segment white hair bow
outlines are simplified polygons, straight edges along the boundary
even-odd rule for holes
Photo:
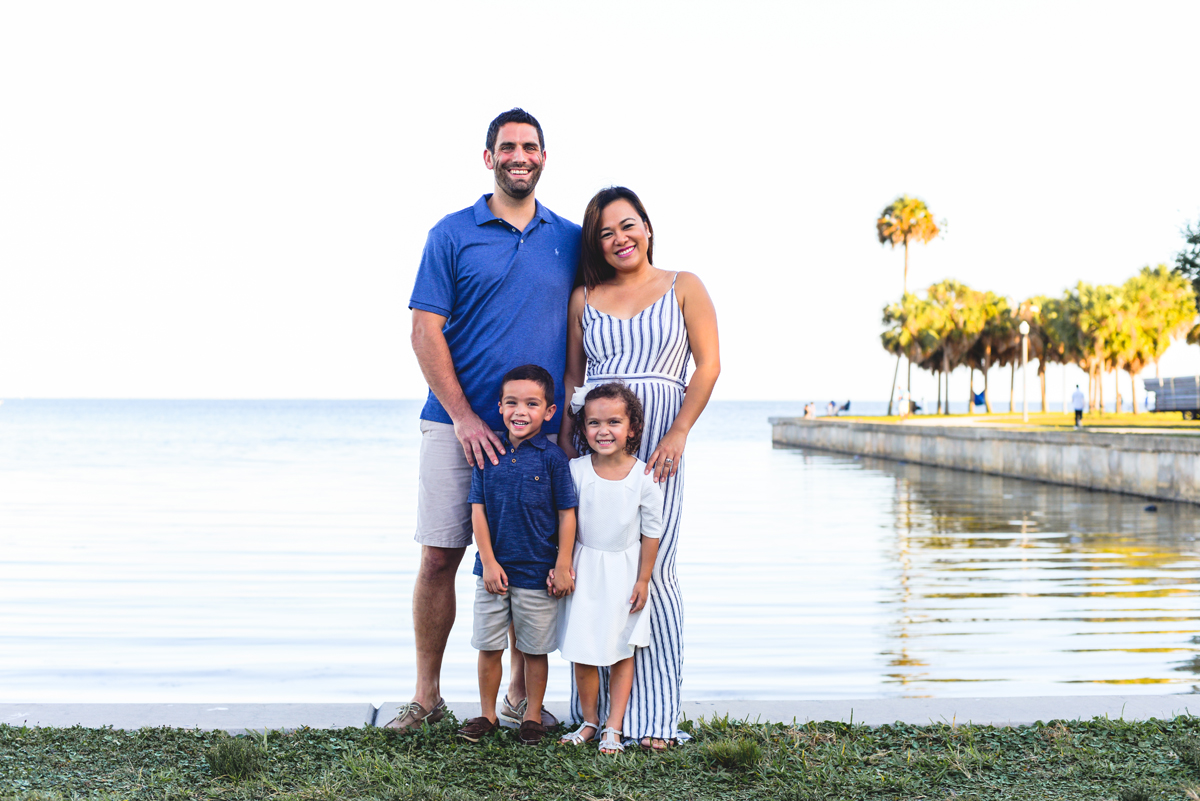
[[[585,385],[575,388],[570,400],[570,408],[572,413],[577,413],[583,408],[586,395],[598,385],[591,383],[585,383]]]

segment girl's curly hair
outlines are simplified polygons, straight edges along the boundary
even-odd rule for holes
[[[584,403],[578,412],[570,412],[575,422],[574,435],[576,449],[582,456],[592,452],[586,438],[585,425],[585,416],[588,402],[599,399],[616,399],[624,402],[629,423],[629,434],[625,448],[626,454],[635,455],[641,444],[644,425],[644,414],[641,402],[633,391],[622,382],[612,382],[597,386],[589,391],[585,397]]]

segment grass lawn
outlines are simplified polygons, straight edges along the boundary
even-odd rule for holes
[[[1169,721],[1129,722],[1100,719],[1009,728],[940,725],[867,727],[828,723],[799,726],[737,724],[721,720],[688,724],[696,739],[660,755],[633,749],[618,757],[602,757],[593,745],[523,747],[505,730],[475,746],[454,738],[455,724],[445,722],[408,737],[390,738],[381,729],[309,730],[234,738],[224,733],[160,728],[128,732],[109,729],[0,727],[0,799],[50,800],[80,798],[113,799],[483,799],[735,799],[1006,799],[1200,799],[1200,718],[1182,717]]]

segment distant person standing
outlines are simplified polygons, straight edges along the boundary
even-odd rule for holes
[[[1074,392],[1072,396],[1072,404],[1075,416],[1075,428],[1079,429],[1081,426],[1081,420],[1086,403],[1086,399],[1078,384],[1077,384]]]
[[[480,197],[473,205],[443,218],[429,232],[409,306],[412,311],[412,346],[430,390],[422,413],[416,541],[422,545],[420,565],[413,593],[417,686],[412,700],[389,714],[388,730],[403,731],[442,719],[447,709],[440,693],[440,672],[446,643],[455,618],[455,573],[472,538],[472,509],[468,501],[474,466],[499,465],[504,428],[496,397],[496,376],[518,365],[534,364],[556,377],[565,373],[568,305],[580,253],[581,227],[555,214],[535,200],[534,191],[546,159],[543,132],[535,117],[516,107],[497,116],[488,127],[483,162],[494,178],[494,192]],[[498,715],[519,726],[526,706],[523,656],[513,648],[509,689]],[[555,435],[560,427],[554,418],[541,427],[544,434]],[[562,388],[546,401],[564,409]],[[558,722],[543,714],[546,726]]]

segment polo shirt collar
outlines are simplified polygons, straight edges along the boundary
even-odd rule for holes
[[[486,193],[473,205],[474,216],[476,225],[481,225],[491,222],[500,221],[491,211],[488,205],[488,200],[492,197],[492,193]],[[534,217],[545,223],[555,223],[555,215],[543,206],[540,202],[535,199],[535,212]]]
[[[549,443],[547,436],[543,432],[539,431],[536,435],[531,438],[524,441],[523,445],[531,445],[540,450],[545,450]],[[504,440],[506,445],[512,449],[512,443],[506,434]]]

